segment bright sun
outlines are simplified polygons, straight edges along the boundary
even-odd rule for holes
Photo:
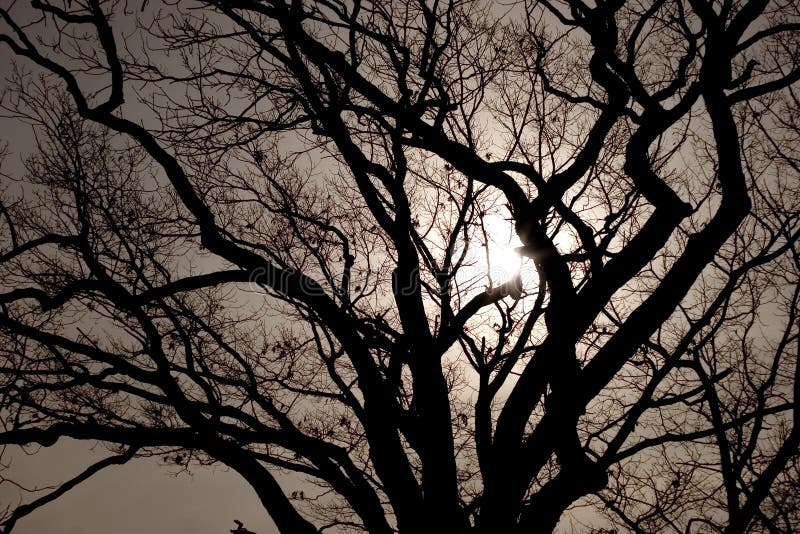
[[[482,252],[485,257],[484,261],[489,275],[494,283],[502,283],[514,277],[520,270],[523,264],[523,259],[516,249],[522,244],[515,232],[511,223],[498,215],[491,214],[484,217],[484,225],[486,230],[487,242]]]
[[[468,292],[483,290],[489,286],[496,287],[519,275],[522,282],[523,289],[528,292],[535,291],[538,284],[538,274],[533,261],[520,255],[518,249],[522,244],[514,229],[513,223],[498,213],[487,213],[483,218],[483,231],[476,235],[470,246],[464,266],[457,277],[463,287],[469,287]],[[574,241],[568,232],[562,231],[555,236],[553,241],[559,251],[563,253],[572,249]]]
[[[520,256],[516,249],[522,245],[514,230],[512,222],[498,214],[488,213],[483,218],[483,229],[474,236],[463,265],[457,277],[459,284],[470,293],[484,290],[488,286],[496,287],[510,280],[518,274],[521,276],[525,289],[531,289],[535,283],[536,271],[531,261]]]

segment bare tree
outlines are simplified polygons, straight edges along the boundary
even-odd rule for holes
[[[107,444],[113,455],[6,514],[4,529],[107,466],[147,454],[186,469],[206,463],[224,463],[248,481],[281,532],[547,532],[589,519],[578,510],[587,507],[606,515],[611,527],[639,532],[788,532],[798,530],[800,417],[800,249],[800,101],[800,7],[790,0],[528,1],[498,4],[471,1],[199,0],[195,2],[38,0],[1,7],[0,43],[14,57],[2,102],[5,114],[33,127],[37,142],[18,173],[4,178],[0,264],[1,445],[52,445],[64,437]],[[518,260],[501,260],[502,247],[515,247]]]

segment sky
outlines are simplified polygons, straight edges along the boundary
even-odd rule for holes
[[[235,528],[234,519],[242,521],[245,527],[259,534],[273,534],[277,531],[252,489],[238,474],[221,466],[192,468],[192,473],[172,474],[154,458],[137,458],[125,465],[107,468],[58,499],[44,506],[18,522],[14,529],[15,534],[178,534],[225,534]],[[7,468],[0,468],[0,477],[34,487],[42,487],[67,480],[110,453],[100,446],[90,451],[91,443],[62,439],[55,446],[37,451],[35,455],[25,455],[20,448],[7,447],[0,457]],[[0,170],[11,176],[21,176],[21,158],[34,149],[31,127],[0,116],[0,144],[7,143],[11,154]],[[0,511],[20,505],[20,492],[8,481],[0,483]],[[0,50],[0,81],[10,74],[12,57],[4,45]],[[0,189],[15,186],[0,174]],[[0,0],[4,7],[10,6],[8,0]],[[17,2],[24,9],[27,2]]]
[[[123,466],[110,467],[19,522],[14,530],[15,534],[176,534],[224,534],[235,528],[234,519],[242,521],[246,528],[260,534],[272,534],[277,532],[251,488],[235,473],[223,467],[194,468],[191,475],[184,473],[171,475],[166,467],[158,465],[157,459],[139,458]],[[11,467],[2,475],[34,485],[52,484],[54,480],[65,480],[82,471],[87,466],[109,454],[106,450],[98,446],[94,452],[87,452],[85,443],[66,439],[49,449],[42,449],[34,456],[27,456],[9,448],[2,459]],[[15,491],[8,487],[0,491],[0,506],[17,505]]]
[[[250,530],[260,534],[273,534],[277,531],[253,491],[236,473],[221,467],[192,467],[192,473],[170,474],[170,470],[153,458],[139,458],[125,465],[108,468],[19,522],[14,530],[16,534],[155,534],[225,534],[235,527],[234,519],[238,519]],[[86,451],[91,444],[62,439],[56,446],[27,455],[17,448],[8,447],[1,458],[8,466],[0,475],[32,487],[38,487],[69,479],[109,453],[101,447]],[[30,127],[0,118],[0,140],[9,140],[12,156],[3,171],[19,175],[19,158],[34,149]],[[520,243],[493,243],[493,270],[502,271],[501,282],[520,266],[519,257],[512,249]],[[0,510],[19,504],[18,492],[10,484],[0,484]],[[0,80],[6,76],[11,64],[6,48],[0,48]],[[488,224],[504,230],[499,235],[509,234],[510,224],[499,215],[494,215]],[[475,266],[479,274],[485,270],[485,263],[478,261]]]

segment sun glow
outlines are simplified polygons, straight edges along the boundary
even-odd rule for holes
[[[486,225],[488,238],[483,245],[487,275],[493,285],[501,284],[511,279],[521,271],[524,259],[519,253],[518,248],[523,245],[516,234],[509,235],[508,228],[503,228],[510,226],[507,222],[501,220],[500,222],[488,221]]]
[[[464,257],[464,261],[456,280],[461,288],[472,294],[502,285],[517,276],[521,277],[523,291],[532,291],[536,288],[537,273],[532,261],[520,255],[518,250],[522,245],[514,229],[513,222],[496,213],[488,213],[483,217],[480,229],[474,236]]]
[[[480,230],[474,236],[465,255],[465,259],[456,280],[461,288],[470,294],[499,286],[518,276],[521,280],[523,295],[535,293],[538,288],[538,273],[533,260],[520,254],[522,243],[517,235],[512,221],[498,213],[488,213],[483,216]],[[554,236],[553,243],[562,254],[572,251],[575,245],[575,240],[569,232],[562,230]]]

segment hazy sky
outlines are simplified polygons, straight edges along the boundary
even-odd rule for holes
[[[156,459],[136,459],[126,465],[108,468],[55,501],[38,510],[18,523],[14,532],[21,534],[226,534],[234,527],[234,518],[242,521],[247,528],[259,534],[272,534],[277,532],[254,492],[237,474],[222,467],[194,468],[192,474],[170,475],[169,468],[159,465]],[[63,439],[55,446],[28,457],[18,449],[7,448],[3,461],[11,466],[0,475],[31,486],[42,486],[69,479],[109,453],[99,446],[94,452],[85,450],[92,444]],[[0,117],[0,141],[8,141],[12,155],[2,170],[18,177],[21,170],[19,159],[34,148],[30,127]],[[0,510],[18,505],[18,491],[9,484],[0,484]],[[12,59],[6,47],[0,47],[0,81],[8,74]],[[519,257],[512,255],[494,268],[519,268]],[[135,98],[130,98],[123,109],[128,116],[137,116]],[[8,5],[9,0],[0,0],[1,4]],[[291,485],[285,485],[287,492],[292,490]]]
[[[240,519],[247,528],[259,534],[271,534],[277,532],[254,493],[237,474],[222,467],[197,468],[192,475],[169,476],[165,467],[157,465],[156,459],[134,459],[126,465],[108,468],[56,501],[41,508],[17,524],[14,534],[166,534],[225,534],[235,527],[233,519]],[[57,446],[42,450],[34,456],[14,455],[10,471],[3,473],[33,485],[52,484],[55,479],[65,480],[109,453],[100,447],[93,453],[86,453],[86,444],[71,440],[63,440]],[[8,488],[0,494],[2,506],[16,505],[15,492]],[[8,453],[3,460],[9,462]]]
[[[126,465],[110,467],[55,501],[41,508],[19,522],[13,531],[17,534],[225,534],[235,527],[233,519],[240,519],[247,528],[259,534],[273,534],[277,531],[253,491],[237,474],[222,467],[196,468],[191,475],[170,476],[167,468],[159,465],[155,459],[134,459]],[[99,446],[93,453],[86,450],[92,444],[63,439],[54,447],[43,449],[33,456],[27,456],[19,450],[8,446],[1,460],[11,467],[0,471],[0,476],[32,486],[44,486],[69,479],[110,453]],[[11,154],[2,167],[3,172],[19,178],[21,171],[20,159],[34,149],[31,127],[0,116],[0,143],[8,143]],[[8,482],[0,484],[0,510],[19,505],[19,492]],[[1,46],[0,51],[0,84],[10,73],[12,58],[7,47]],[[15,187],[0,175],[0,189]],[[16,7],[25,9],[30,2],[22,2]],[[8,0],[0,0],[4,6],[9,6]],[[17,58],[19,64],[30,65]]]
[[[222,467],[196,468],[191,475],[170,476],[168,470],[154,459],[134,459],[126,465],[110,467],[55,501],[41,508],[19,522],[14,529],[15,534],[166,534],[225,534],[235,527],[233,519],[240,519],[247,528],[259,534],[272,534],[277,532],[255,494],[239,475]],[[43,449],[33,456],[28,456],[9,446],[3,456],[3,463],[10,464],[9,470],[0,470],[0,476],[32,486],[44,486],[69,479],[110,453],[99,446],[93,453],[86,450],[92,444],[63,439],[54,447]],[[1,170],[17,177],[21,171],[20,158],[33,149],[30,127],[0,117],[0,141],[8,142],[11,154]],[[0,484],[0,510],[19,505],[19,493],[9,483]],[[0,55],[0,77],[4,77],[9,66],[6,58]],[[1,189],[14,185],[0,182]]]

